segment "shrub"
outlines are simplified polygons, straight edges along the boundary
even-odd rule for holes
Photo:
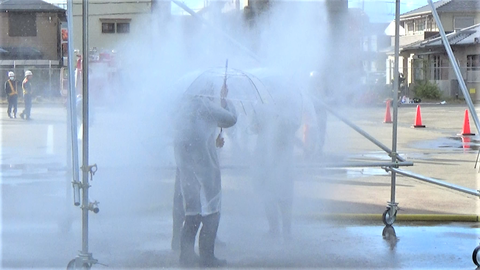
[[[421,82],[417,82],[414,87],[413,92],[415,93],[415,97],[429,99],[439,99],[442,95],[438,85],[429,81],[423,81]]]

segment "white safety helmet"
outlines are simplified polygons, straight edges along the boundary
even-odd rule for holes
[[[25,76],[33,75],[33,73],[29,70],[28,69],[25,73]]]
[[[14,77],[15,76],[14,72],[10,71],[9,73],[8,71],[8,77]]]

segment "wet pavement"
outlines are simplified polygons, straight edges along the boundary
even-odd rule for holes
[[[226,175],[225,180],[224,206],[219,233],[220,238],[227,246],[217,248],[217,255],[229,261],[229,268],[250,269],[266,268],[281,269],[476,269],[471,258],[473,250],[480,242],[480,225],[476,222],[422,222],[400,221],[394,224],[394,230],[384,226],[378,217],[360,221],[357,216],[341,219],[331,219],[327,216],[318,216],[318,210],[312,209],[315,204],[325,207],[328,201],[321,199],[306,202],[302,196],[296,196],[292,237],[288,242],[280,238],[271,238],[266,235],[267,226],[259,199],[246,189],[238,187],[238,180]],[[103,174],[116,179],[121,185],[106,182],[107,178],[99,176],[93,181],[92,198],[100,200],[100,214],[90,214],[90,241],[89,250],[100,263],[108,265],[108,269],[178,268],[178,253],[170,250],[171,224],[171,192],[174,183],[168,175],[159,179],[143,180],[141,186],[125,184],[123,177],[136,181],[147,177],[151,178],[156,172],[145,168],[139,173],[116,168],[114,172],[104,168]],[[72,206],[67,211],[61,204],[65,199],[62,179],[57,177],[56,181],[3,187],[2,256],[2,268],[7,269],[39,268],[44,269],[64,269],[68,261],[74,258],[81,247],[81,231],[80,210]],[[39,194],[34,200],[25,198],[31,205],[16,200],[21,196]],[[350,207],[360,208],[365,206],[351,203]],[[16,202],[15,208],[7,208],[12,202]],[[105,266],[97,265],[97,269]]]
[[[393,232],[382,224],[381,216],[391,195],[390,175],[378,167],[354,168],[325,168],[320,165],[326,162],[386,162],[389,156],[332,116],[328,122],[327,144],[324,155],[312,160],[300,160],[295,185],[293,234],[290,241],[265,237],[266,225],[260,200],[239,161],[224,153],[223,188],[223,210],[219,236],[228,245],[217,248],[217,255],[229,261],[229,268],[382,269],[476,269],[472,259],[473,250],[479,243],[479,222],[459,222],[461,216],[478,217],[478,198],[402,176],[397,177],[396,198],[400,208]],[[91,127],[91,161],[98,164],[99,169],[92,182],[91,199],[100,201],[100,214],[90,214],[90,250],[95,258],[112,269],[178,268],[178,254],[170,250],[171,224],[171,207],[174,173],[168,144],[161,144],[162,153],[155,151],[159,146],[149,136],[122,124],[129,117],[106,111],[97,115],[96,124]],[[73,206],[68,190],[69,180],[65,175],[65,133],[61,107],[37,108],[34,123],[0,117],[2,124],[2,152],[0,169],[2,185],[2,268],[22,269],[27,268],[64,269],[81,247],[80,209]],[[461,130],[464,106],[429,106],[421,111],[426,129],[419,130],[410,127],[414,120],[415,108],[399,108],[398,153],[415,165],[404,169],[471,188],[477,189],[478,171],[474,168],[479,138],[474,136],[467,148],[456,135]],[[382,123],[385,110],[381,107],[356,109],[346,108],[344,114],[387,146],[391,146],[391,125]],[[140,141],[141,145],[121,145],[133,138]],[[23,140],[28,134],[36,134],[35,139],[25,144]],[[119,144],[123,153],[141,152],[142,156],[119,154]],[[433,216],[437,217],[437,222],[423,221]],[[400,222],[402,215],[409,218]]]

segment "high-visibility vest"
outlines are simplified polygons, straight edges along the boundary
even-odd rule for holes
[[[18,94],[16,89],[14,87],[11,80],[8,80],[10,87],[12,91],[13,92],[9,93],[9,96],[17,95]]]
[[[25,89],[25,84],[28,83],[28,79],[26,77],[22,83],[23,94],[25,95],[27,94],[31,94],[32,90],[30,89]]]

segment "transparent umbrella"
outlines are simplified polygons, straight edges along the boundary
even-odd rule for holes
[[[227,98],[232,101],[239,111],[248,114],[254,112],[256,107],[260,105],[272,103],[272,98],[266,85],[255,76],[246,72],[231,68],[213,68],[198,72],[194,72],[185,76],[181,83],[186,86],[185,94],[196,96],[210,97],[215,98],[220,98],[222,94],[222,89],[225,84],[228,90]]]

